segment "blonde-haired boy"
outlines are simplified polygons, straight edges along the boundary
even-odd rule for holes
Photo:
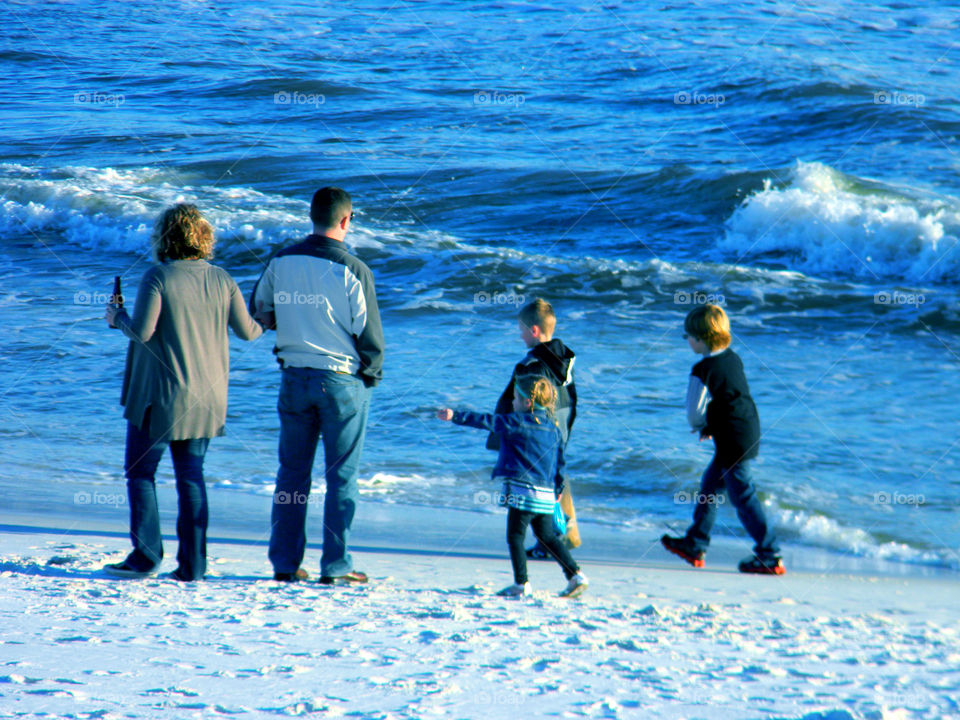
[[[693,352],[704,356],[692,369],[688,385],[686,406],[688,422],[701,439],[714,439],[715,455],[702,476],[700,490],[695,500],[693,523],[682,538],[666,535],[660,539],[665,548],[696,567],[702,567],[716,515],[718,494],[725,489],[742,523],[755,542],[754,555],[739,563],[740,572],[781,575],[785,573],[774,531],[768,522],[751,478],[750,461],[757,456],[760,439],[759,417],[747,383],[741,359],[729,346],[731,341],[730,322],[722,307],[708,304],[694,309],[686,316],[684,336]]]

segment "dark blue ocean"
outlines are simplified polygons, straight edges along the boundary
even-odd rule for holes
[[[248,292],[271,252],[308,232],[308,198],[321,184],[340,184],[353,194],[357,216],[349,242],[375,273],[388,346],[385,380],[375,394],[361,481],[367,503],[493,511],[474,499],[487,489],[492,458],[479,433],[433,421],[432,408],[450,404],[490,410],[523,350],[514,319],[518,304],[540,295],[555,303],[559,336],[578,353],[579,416],[568,451],[582,529],[600,523],[646,543],[668,528],[683,529],[709,449],[687,432],[682,402],[693,357],[681,336],[683,316],[707,298],[726,305],[765,430],[755,477],[786,546],[960,569],[960,342],[960,148],[958,12],[921,3],[644,3],[248,2],[12,2],[0,6],[0,89],[0,304],[4,319],[0,351],[0,506],[22,514],[104,514],[123,526],[122,492],[123,423],[118,404],[126,341],[100,319],[116,273],[131,293],[149,263],[149,230],[161,209],[180,199],[197,203],[217,227],[217,259]],[[207,463],[209,485],[218,498],[262,495],[266,517],[276,464],[278,373],[269,336],[253,344],[233,340],[228,436],[214,442]],[[719,535],[743,536],[732,510],[722,508]]]

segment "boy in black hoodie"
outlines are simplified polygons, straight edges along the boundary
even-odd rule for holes
[[[528,353],[515,367],[509,382],[497,402],[495,413],[509,413],[513,411],[514,386],[518,378],[531,375],[545,377],[552,382],[557,391],[555,411],[564,447],[567,442],[576,416],[577,396],[574,380],[575,353],[559,339],[552,336],[556,325],[556,316],[550,303],[540,297],[520,309],[518,320],[521,338],[529,349]],[[549,555],[539,542],[527,551],[528,557],[546,559]],[[498,451],[500,436],[492,433],[488,436],[486,448]]]

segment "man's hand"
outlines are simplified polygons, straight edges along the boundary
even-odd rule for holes
[[[111,303],[106,305],[105,318],[108,323],[109,327],[115,327],[115,318],[119,312],[119,308],[115,305]]]
[[[266,311],[258,310],[254,315],[254,319],[263,326],[264,329],[269,330],[276,330],[276,319],[274,311]]]
[[[454,412],[451,408],[442,408],[437,411],[436,416],[439,419],[443,421],[452,421]]]

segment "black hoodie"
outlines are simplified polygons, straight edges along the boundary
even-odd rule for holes
[[[495,413],[502,414],[513,412],[514,384],[517,378],[530,375],[546,377],[557,387],[557,400],[555,413],[559,422],[563,441],[565,445],[576,416],[577,395],[574,380],[575,353],[557,338],[538,344],[531,349],[521,362],[516,365],[510,380],[497,402]],[[499,449],[499,436],[491,433],[488,437],[486,448],[494,450]]]

